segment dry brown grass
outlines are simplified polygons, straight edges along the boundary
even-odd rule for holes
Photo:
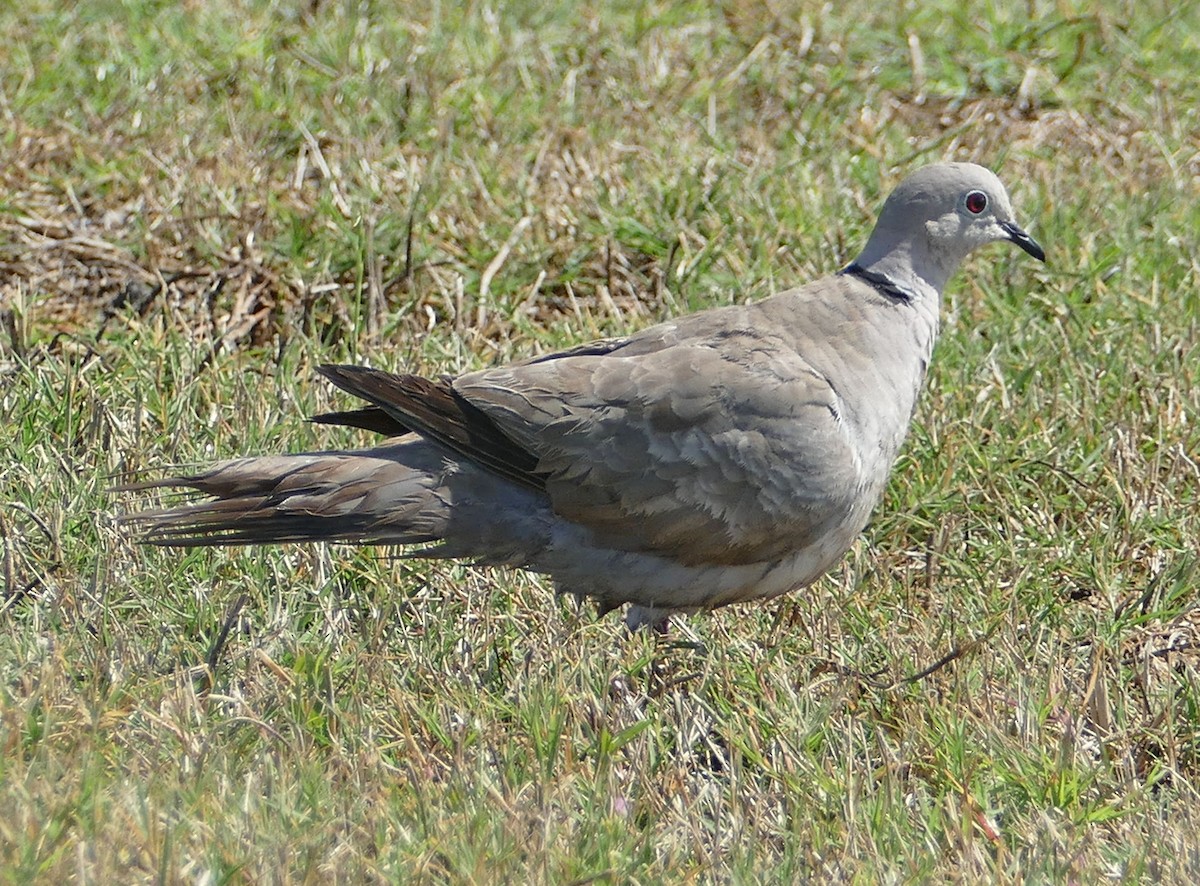
[[[61,4],[38,0],[0,14],[14,42],[0,69],[0,407],[14,454],[0,482],[0,867],[10,880],[800,881],[1193,881],[1200,870],[1200,639],[1197,612],[1200,139],[1192,74],[1196,8],[1111,4],[1085,12],[938,7],[797,10],[750,2],[621,10],[376,8],[370,4]],[[247,452],[331,445],[300,420],[332,399],[310,382],[313,363],[336,358],[446,372],[644,325],[663,315],[763,295],[837,266],[859,243],[883,193],[911,166],[943,155],[997,165],[1052,255],[1045,271],[993,254],[973,262],[947,299],[945,329],[924,407],[890,493],[861,546],[821,585],[770,608],[733,608],[689,625],[696,646],[660,644],[556,600],[535,578],[320,549],[169,555],[138,550],[112,527],[111,475]]]

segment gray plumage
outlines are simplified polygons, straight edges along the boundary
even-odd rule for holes
[[[661,622],[671,611],[693,611],[776,595],[808,585],[836,563],[867,523],[907,432],[935,342],[942,288],[970,250],[1005,239],[1044,261],[1042,249],[1017,225],[1002,184],[984,167],[958,163],[928,166],[912,174],[889,197],[863,253],[842,272],[759,302],[701,312],[630,335],[451,379],[432,380],[349,366],[322,366],[321,374],[371,405],[315,420],[364,428],[395,437],[373,449],[238,459],[196,474],[133,485],[129,488],[191,487],[210,500],[131,515],[147,542],[164,545],[220,545],[320,540],[421,546],[410,554],[516,566],[550,575],[561,590],[596,599],[605,611],[630,602],[629,625]]]

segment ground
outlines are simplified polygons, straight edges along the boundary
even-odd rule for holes
[[[257,0],[26,2],[0,8],[0,407],[10,451],[0,479],[0,877],[13,881],[791,882],[796,881],[1194,882],[1200,875],[1200,386],[1200,89],[1197,3],[839,4],[717,3],[465,4]],[[941,158],[981,161],[1007,181],[1020,219],[1049,252],[1046,267],[999,245],[974,256],[952,284],[928,389],[887,495],[860,543],[828,578],[790,598],[689,619],[674,637],[627,633],[617,618],[574,607],[537,578],[337,547],[162,552],[140,548],[114,521],[136,502],[108,491],[120,480],[234,455],[355,444],[361,434],[307,425],[306,415],[346,404],[311,371],[326,360],[449,374],[621,332],[694,309],[760,298],[841,267],[863,242],[884,195],[913,167]]]

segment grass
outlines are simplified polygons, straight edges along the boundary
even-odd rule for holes
[[[7,881],[785,882],[793,880],[1192,883],[1200,873],[1200,467],[1199,99],[1194,74],[1200,7],[1195,3],[827,5],[609,3],[595,10],[564,4],[183,2],[29,0],[0,10],[8,45],[0,66],[0,406],[10,453],[0,473],[0,876]],[[240,454],[342,444],[357,438],[302,421],[337,400],[312,377],[315,363],[337,359],[452,373],[641,326],[687,310],[762,297],[840,266],[862,242],[884,194],[911,167],[946,156],[995,166],[1051,260],[1044,269],[1001,247],[974,257],[947,294],[942,341],[909,444],[872,526],[840,567],[811,589],[768,606],[733,608],[689,622],[704,652],[638,635],[558,600],[540,579],[449,564],[399,563],[373,552],[322,548],[189,552],[143,551],[115,529],[111,477]],[[954,650],[954,661],[907,682]]]

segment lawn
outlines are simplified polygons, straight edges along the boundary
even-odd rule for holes
[[[868,3],[390,3],[367,0],[94,0],[84,4],[26,0],[0,13],[0,413],[7,442],[0,482],[0,882],[979,882],[1196,882],[1200,866],[1200,3]],[[951,285],[928,387],[886,497],[860,542],[826,579],[778,601],[693,617],[664,639],[574,605],[537,577],[341,547],[184,551],[144,549],[116,521],[139,500],[109,492],[120,480],[237,455],[361,444],[364,434],[307,424],[307,415],[347,405],[312,370],[328,360],[451,374],[634,329],[695,309],[762,298],[841,267],[862,245],[885,194],[912,168],[939,159],[969,159],[995,168],[1049,259],[1045,267],[1004,246],[978,252]]]

